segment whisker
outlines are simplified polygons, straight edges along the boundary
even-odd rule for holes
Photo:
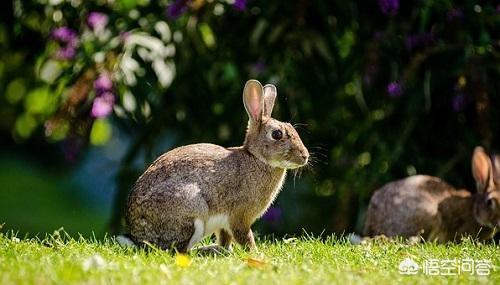
[[[318,163],[322,162],[326,163],[329,161],[325,158],[327,157],[322,158],[316,157],[310,157],[309,161],[310,160],[313,163]]]
[[[320,156],[324,158],[328,157],[328,153],[326,151],[310,150],[309,151],[310,156]]]
[[[328,152],[329,148],[327,148],[320,146],[309,146],[308,149],[318,152],[324,153],[322,152]]]
[[[305,167],[307,168],[305,169],[312,168],[318,164],[315,162],[312,162],[308,163]]]
[[[296,123],[292,124],[294,128],[303,127],[307,127],[308,125],[309,124],[301,123]]]
[[[311,148],[316,148],[326,150],[327,148],[327,146],[322,144],[318,144],[320,145],[315,145],[308,147]]]
[[[293,174],[294,172],[293,179],[293,183],[295,189],[296,187],[296,183],[297,169],[294,169]]]
[[[303,173],[305,171],[307,171],[314,174],[315,172],[314,165],[315,167],[315,162],[308,162],[309,163],[302,168]]]
[[[293,129],[294,128],[298,131],[304,132],[308,134],[310,134],[310,132],[306,127],[299,125],[293,125]]]
[[[318,156],[321,156],[323,158],[329,157],[327,155],[322,153],[311,152],[309,153],[311,158],[311,156],[314,158],[318,158]]]
[[[310,152],[309,161],[310,162],[313,164],[319,163],[328,164],[328,157],[326,154],[318,152]]]

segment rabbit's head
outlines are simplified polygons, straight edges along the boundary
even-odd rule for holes
[[[482,225],[490,227],[500,227],[500,157],[496,154],[492,160],[482,147],[476,147],[473,154],[472,163],[472,171],[477,187],[477,197],[474,206],[474,212],[476,220]]]
[[[309,152],[302,142],[297,132],[291,124],[282,122],[270,117],[277,94],[276,88],[273,84],[268,84],[263,87],[257,80],[249,80],[245,85],[243,93],[243,99],[244,105],[249,117],[249,121],[244,146],[248,151],[262,161],[273,167],[288,169],[297,168],[306,165],[309,157]]]

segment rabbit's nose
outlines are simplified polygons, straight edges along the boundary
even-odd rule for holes
[[[309,153],[305,152],[303,152],[301,153],[301,157],[306,163],[309,157]]]
[[[301,155],[303,157],[301,158],[308,159],[310,154],[309,153],[307,149],[305,149],[301,151]]]

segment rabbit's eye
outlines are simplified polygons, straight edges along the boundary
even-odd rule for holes
[[[493,209],[495,205],[495,201],[491,198],[488,198],[486,202],[488,207],[491,209]]]
[[[278,140],[282,139],[283,134],[281,130],[273,130],[271,135],[274,140]]]

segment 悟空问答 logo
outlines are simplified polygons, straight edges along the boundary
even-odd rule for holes
[[[414,275],[418,273],[419,268],[419,264],[417,263],[413,260],[409,258],[406,258],[399,264],[398,269],[399,267],[399,272],[400,274],[409,275]]]

